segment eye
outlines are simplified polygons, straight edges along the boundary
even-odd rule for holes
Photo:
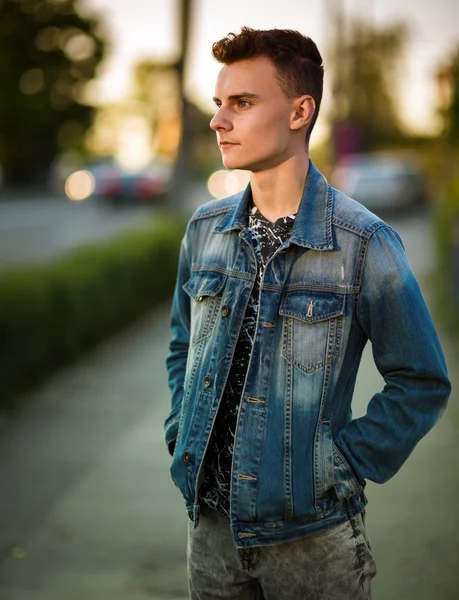
[[[252,104],[251,102],[247,100],[242,100],[242,99],[238,101],[238,107],[240,108],[244,108],[250,106]]]

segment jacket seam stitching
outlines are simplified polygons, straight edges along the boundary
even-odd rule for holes
[[[223,207],[221,208],[203,212],[199,214],[196,214],[191,217],[191,221],[194,222],[205,218],[217,216],[221,214],[230,212],[235,206],[236,205],[231,205],[229,206]]]
[[[223,267],[216,265],[207,265],[205,266],[191,265],[191,272],[193,273],[210,272],[214,271],[222,274],[228,276],[232,276],[249,281],[255,280],[253,274],[243,272],[232,269],[227,269]]]
[[[264,288],[273,291],[278,291],[281,289],[287,293],[293,291],[297,291],[306,292],[310,291],[329,292],[344,295],[350,295],[359,291],[359,287],[352,285],[348,286],[313,284],[303,284],[292,284],[281,287],[268,284]]]
[[[358,322],[359,320],[359,315],[358,306],[359,300],[361,296],[361,285],[368,252],[368,249],[371,239],[375,232],[384,227],[388,229],[391,229],[387,224],[383,223],[379,226],[381,227],[376,228],[368,238],[365,238],[365,242],[361,245],[361,249],[359,255],[358,264],[356,274],[356,284],[358,285],[359,291],[356,295],[354,313]]]
[[[364,229],[358,228],[336,217],[333,218],[333,223],[335,226],[352,232],[358,234],[367,239],[371,238],[375,231],[382,227],[388,227],[388,225],[382,221],[378,221],[374,223],[367,228]]]

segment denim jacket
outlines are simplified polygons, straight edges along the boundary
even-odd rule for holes
[[[418,442],[440,418],[451,390],[443,355],[433,324],[396,232],[367,209],[330,186],[311,162],[308,177],[290,239],[282,244],[266,265],[259,297],[259,309],[252,353],[239,409],[232,466],[230,507],[232,536],[237,547],[261,546],[290,540],[334,525],[363,510],[365,480],[383,483],[396,473]],[[182,244],[171,316],[172,338],[167,363],[173,407],[165,423],[165,440],[172,452],[171,476],[182,493],[190,518],[199,525],[198,489],[202,478],[202,464],[257,270],[256,258],[247,227],[247,207],[250,196],[250,185],[246,191],[222,200],[212,201],[199,208],[190,220]],[[383,390],[369,399],[366,415],[352,419],[351,404],[359,363],[367,340],[371,340],[375,364],[386,382]]]

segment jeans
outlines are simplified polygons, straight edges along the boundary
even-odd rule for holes
[[[189,522],[187,555],[190,599],[195,600],[234,599],[243,600],[371,600],[371,579],[376,575],[376,567],[369,544],[362,515],[360,514],[341,524],[300,539],[275,545],[237,549],[231,538],[228,519],[208,508],[203,508],[198,527],[194,529],[193,522]]]

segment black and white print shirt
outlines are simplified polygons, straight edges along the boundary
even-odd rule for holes
[[[235,351],[233,361],[210,439],[203,467],[204,479],[199,491],[199,498],[210,507],[229,517],[230,505],[231,468],[237,416],[251,354],[257,319],[260,287],[267,262],[283,242],[290,237],[294,221],[295,215],[283,217],[273,223],[266,219],[253,204],[249,211],[249,228],[257,258],[258,266],[257,276],[244,318]]]

